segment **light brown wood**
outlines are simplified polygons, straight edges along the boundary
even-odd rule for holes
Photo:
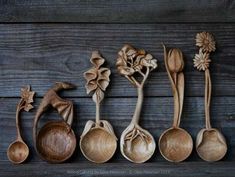
[[[193,147],[193,142],[191,137],[189,133],[185,130],[179,127],[182,112],[184,96],[184,75],[182,71],[184,67],[183,55],[180,49],[171,49],[167,52],[166,48],[163,44],[164,50],[164,56],[165,66],[171,83],[174,99],[174,113],[173,126],[162,133],[159,139],[159,146],[160,152],[165,159],[172,162],[180,162],[184,160],[191,154]]]
[[[19,115],[21,110],[29,111],[34,107],[30,104],[33,103],[33,99],[35,92],[31,91],[30,90],[30,86],[28,86],[26,87],[21,89],[21,99],[18,104],[17,106],[16,115],[16,124],[17,134],[17,138],[14,142],[10,144],[8,148],[7,153],[8,158],[12,163],[17,164],[23,163],[27,158],[29,154],[29,149],[25,142],[23,140],[21,135],[19,119],[20,119],[20,115]]]
[[[76,147],[76,138],[71,126],[73,119],[73,105],[71,101],[65,100],[59,97],[56,93],[64,89],[71,89],[75,87],[74,85],[64,82],[58,82],[45,94],[39,106],[34,120],[33,131],[34,145],[39,156],[46,161],[52,163],[60,163],[70,158],[74,151]],[[50,106],[56,109],[60,115],[64,119],[61,121],[52,121],[47,123],[41,128],[39,132],[37,130],[37,126],[38,122],[42,115]]]
[[[210,33],[206,32],[201,32],[196,35],[196,45],[200,48],[198,54],[195,54],[195,58],[193,59],[194,63],[194,67],[195,67],[200,71],[205,71],[205,120],[206,128],[201,129],[198,134],[197,136],[196,143],[196,149],[198,154],[203,160],[208,161],[217,161],[223,158],[225,155],[227,151],[227,146],[225,138],[219,130],[211,127],[210,118],[210,109],[211,93],[212,87],[209,68],[209,64],[211,61],[210,56],[210,52],[211,52],[215,51],[216,47],[215,46],[215,42],[214,38]]]
[[[81,151],[86,158],[91,161],[97,163],[102,163],[106,162],[111,159],[115,152],[117,147],[117,139],[115,134],[111,125],[108,121],[104,120],[100,120],[100,104],[104,97],[104,92],[109,84],[109,77],[111,73],[110,69],[104,67],[100,67],[105,63],[105,59],[101,57],[100,53],[97,51],[92,51],[92,55],[90,60],[93,65],[93,67],[83,74],[87,82],[86,84],[87,94],[93,92],[92,98],[96,105],[96,122],[89,120],[86,124],[83,132],[80,139],[80,147]]]
[[[122,155],[128,160],[135,163],[142,163],[150,159],[154,152],[156,147],[155,141],[152,135],[148,131],[144,129],[139,126],[139,121],[144,97],[143,90],[144,85],[149,75],[152,70],[157,68],[157,61],[152,55],[147,53],[143,50],[138,50],[129,45],[124,45],[124,47],[119,51],[116,65],[119,73],[125,77],[137,88],[138,98],[135,111],[131,122],[127,128],[123,132],[120,139],[120,147]],[[142,77],[142,81],[138,81],[136,74],[138,74]]]

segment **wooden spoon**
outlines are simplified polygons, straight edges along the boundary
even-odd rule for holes
[[[35,92],[30,91],[30,86],[25,87],[27,88],[22,88],[21,91],[21,99],[17,106],[16,115],[16,124],[17,134],[17,138],[14,142],[9,145],[7,152],[8,159],[13,163],[15,164],[19,164],[25,161],[27,158],[29,154],[29,149],[25,142],[23,140],[21,136],[21,134],[19,122],[19,115],[21,110],[23,109],[26,111],[28,111],[34,107],[29,103],[32,103],[33,101],[33,97],[35,93]]]
[[[87,93],[94,92],[93,96],[93,100],[96,104],[96,122],[91,121],[91,120],[86,123],[85,127],[80,139],[80,148],[84,156],[89,160],[96,163],[103,163],[109,160],[114,154],[116,150],[117,146],[117,139],[111,125],[108,121],[104,120],[100,120],[100,104],[104,97],[104,92],[109,84],[110,79],[109,78],[111,71],[107,68],[101,67],[105,61],[100,55],[98,51],[93,51],[92,53],[91,62],[94,66],[86,72],[85,71],[84,76],[87,81],[86,85]]]
[[[159,148],[162,155],[166,160],[173,162],[180,162],[184,160],[191,154],[193,147],[193,142],[191,137],[189,133],[183,129],[179,127],[183,104],[184,94],[184,75],[182,71],[184,66],[182,52],[178,49],[172,49],[167,53],[165,46],[163,44],[164,50],[164,59],[166,68],[169,78],[171,82],[174,98],[174,119],[172,127],[163,132],[159,139]]]
[[[213,161],[217,161],[223,158],[225,155],[227,151],[227,146],[225,138],[219,130],[211,127],[210,118],[210,107],[211,93],[212,87],[210,74],[209,67],[209,62],[211,61],[209,58],[209,54],[210,52],[215,50],[215,44],[214,39],[212,35],[206,32],[201,32],[203,33],[198,33],[197,36],[196,40],[199,41],[204,39],[205,38],[207,39],[208,43],[204,43],[196,44],[200,47],[199,54],[196,54],[195,57],[194,61],[194,65],[199,71],[204,69],[205,73],[205,121],[206,127],[200,130],[197,136],[196,141],[196,149],[198,154],[203,160],[211,162]]]
[[[46,161],[52,163],[60,163],[65,161],[71,157],[76,148],[76,138],[74,132],[71,127],[73,119],[73,106],[72,102],[64,99],[58,96],[57,92],[64,89],[71,89],[75,87],[75,86],[69,83],[63,82],[57,82],[44,96],[38,108],[37,112],[35,116],[33,128],[33,133],[34,145],[39,156]],[[42,115],[50,106],[56,109],[60,115],[64,119],[61,121],[51,121],[47,123],[41,128],[39,132],[37,130],[37,126],[38,122]]]
[[[120,143],[120,147],[122,155],[128,160],[135,163],[142,163],[150,159],[154,152],[156,147],[155,141],[152,135],[146,130],[140,127],[139,122],[143,101],[144,96],[143,93],[143,89],[145,82],[148,77],[150,72],[157,67],[157,60],[152,57],[152,55],[148,54],[143,50],[137,50],[133,48],[133,47],[129,45],[125,45],[119,52],[119,54],[116,65],[118,70],[120,74],[125,76],[137,89],[138,96],[137,103],[133,117],[131,122],[127,128],[123,132],[121,136]],[[142,76],[142,80],[140,83],[134,76],[134,74],[138,74]]]

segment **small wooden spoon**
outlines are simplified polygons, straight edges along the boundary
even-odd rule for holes
[[[198,33],[197,36],[196,41],[203,41],[204,37],[208,42],[209,43],[203,43],[197,44],[199,43],[195,44],[200,47],[199,54],[196,54],[195,57],[194,61],[194,65],[199,71],[204,69],[205,73],[205,120],[206,128],[201,129],[198,134],[196,140],[196,149],[198,154],[203,160],[211,162],[220,160],[224,157],[227,151],[227,146],[225,138],[219,130],[211,127],[210,118],[210,111],[209,113],[210,107],[211,93],[212,87],[210,74],[209,67],[209,62],[211,61],[209,58],[209,54],[210,52],[215,50],[215,44],[214,39],[212,35],[206,32],[201,32],[203,33]]]
[[[168,52],[168,56],[165,46],[163,44],[164,50],[164,59],[166,68],[169,78],[171,82],[174,98],[174,117],[173,126],[167,130],[163,132],[159,139],[159,148],[162,155],[166,160],[173,162],[180,162],[184,160],[191,154],[193,147],[193,142],[191,137],[189,133],[183,129],[179,127],[183,104],[184,94],[184,75],[182,71],[184,66],[182,52],[178,49],[173,49]]]
[[[89,160],[96,163],[103,163],[108,161],[114,154],[116,150],[117,146],[117,139],[111,125],[108,121],[104,120],[100,120],[100,104],[104,97],[104,92],[109,84],[110,79],[109,78],[111,71],[107,68],[101,67],[105,61],[101,56],[97,50],[92,52],[91,62],[94,66],[86,72],[85,71],[84,76],[87,81],[86,85],[87,93],[94,92],[93,96],[93,100],[96,104],[96,122],[91,121],[91,120],[86,123],[85,127],[80,139],[80,148],[84,156]]]
[[[128,160],[135,163],[142,163],[150,159],[154,152],[156,147],[155,141],[152,135],[148,131],[144,129],[139,126],[139,121],[144,97],[143,93],[143,89],[145,82],[148,77],[150,72],[157,67],[157,60],[152,57],[152,55],[148,54],[143,50],[135,50],[131,45],[126,45],[119,51],[116,65],[118,70],[120,74],[125,76],[137,89],[138,97],[136,108],[131,122],[127,128],[123,132],[120,139],[120,147],[122,155]],[[142,80],[140,83],[134,76],[134,74],[138,74],[142,76]]]
[[[34,107],[29,103],[32,103],[33,101],[33,97],[35,93],[30,91],[30,86],[26,87],[28,88],[22,88],[21,91],[21,99],[17,106],[16,115],[16,124],[17,134],[17,138],[14,142],[9,145],[7,152],[8,159],[13,163],[15,164],[19,164],[25,161],[27,158],[29,154],[29,149],[25,142],[23,140],[21,136],[21,134],[19,122],[19,115],[21,110],[24,109],[25,111],[29,111],[29,110]]]

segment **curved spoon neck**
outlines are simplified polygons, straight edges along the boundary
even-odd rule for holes
[[[139,120],[142,108],[143,101],[144,95],[143,90],[143,86],[139,87],[138,86],[137,91],[138,95],[137,102],[134,114],[132,119],[132,123],[136,125],[138,125]]]
[[[20,120],[20,112],[22,108],[23,102],[25,102],[21,99],[18,104],[17,106],[16,113],[16,122],[17,136],[17,140],[19,137],[22,141],[21,135],[20,128],[19,118]]]
[[[209,129],[211,128],[210,117],[210,108],[211,92],[211,81],[209,69],[206,69],[205,72],[205,104],[204,102],[205,110],[205,116],[206,128]]]

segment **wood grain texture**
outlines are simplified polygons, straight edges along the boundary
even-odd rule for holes
[[[173,99],[170,97],[155,97],[157,98],[147,97],[144,101],[143,111],[141,115],[141,126],[149,131],[154,137],[156,141],[160,138],[161,133],[171,126],[173,121]],[[228,152],[224,160],[227,161],[235,161],[235,137],[233,136],[235,128],[235,97],[216,97],[212,99],[212,105],[211,116],[212,126],[217,128],[222,131],[226,138],[228,145]],[[103,103],[101,109],[101,119],[105,119],[112,123],[115,133],[119,139],[123,130],[127,127],[131,120],[134,110],[136,102],[136,98],[106,98]],[[0,161],[9,164],[6,153],[7,148],[10,142],[14,140],[16,134],[15,125],[15,116],[14,118],[15,104],[18,99],[14,98],[2,98],[0,104],[1,110],[0,133],[1,137],[0,150]],[[194,141],[199,130],[205,126],[204,113],[203,97],[186,97],[180,126],[188,131],[192,136]],[[75,116],[73,125],[73,129],[78,139],[81,134],[87,121],[95,118],[95,105],[90,98],[73,98],[72,100],[75,104]],[[30,156],[28,162],[29,165],[33,162],[44,163],[37,155],[33,147],[32,130],[33,119],[36,111],[35,109],[30,113],[22,113],[22,135],[24,139],[29,146],[30,150]],[[55,111],[46,114],[42,118],[39,125],[43,125],[49,120],[58,120],[58,115]],[[71,163],[78,162],[88,162],[82,155],[79,147],[75,152],[75,154],[70,161]],[[110,163],[121,162],[119,161],[128,162],[121,154],[118,145],[118,149]],[[154,155],[150,162],[160,162],[165,161],[161,155],[157,147]],[[187,161],[201,161],[194,149],[192,154]],[[41,98],[36,98],[36,103],[35,108],[37,108]]]
[[[37,92],[37,96],[41,97],[55,81],[68,81],[77,85],[77,89],[73,91],[65,93],[64,96],[71,97],[87,97],[84,86],[85,80],[82,73],[90,67],[89,59],[93,50],[100,50],[102,55],[106,58],[107,64],[111,69],[112,73],[111,78],[111,84],[106,94],[107,97],[115,97],[136,96],[136,92],[126,79],[118,75],[115,65],[118,52],[125,43],[129,43],[139,48],[143,48],[157,58],[159,66],[157,70],[152,73],[146,84],[145,93],[146,96],[172,96],[170,85],[165,68],[163,58],[163,49],[160,42],[165,42],[167,47],[178,47],[183,51],[185,64],[185,82],[186,86],[185,91],[186,96],[203,96],[204,92],[204,73],[196,71],[193,67],[193,58],[198,49],[195,46],[195,33],[206,30],[215,35],[218,49],[212,56],[213,61],[210,67],[213,86],[212,96],[231,96],[235,95],[235,65],[234,61],[235,55],[235,24],[227,24],[222,24],[21,24],[0,24],[0,97],[16,97],[19,95],[18,90],[22,85],[31,84],[33,89]]]
[[[2,174],[8,177],[15,177],[17,173],[17,177],[29,177],[33,176],[42,177],[53,176],[62,177],[66,176],[67,177],[81,176],[88,177],[98,176],[103,177],[118,177],[122,176],[133,177],[141,177],[145,176],[152,177],[160,176],[165,177],[173,177],[171,176],[180,177],[198,177],[202,176],[215,177],[224,177],[224,173],[228,177],[233,177],[235,172],[234,166],[234,162],[219,162],[215,163],[197,162],[185,162],[175,165],[166,162],[164,163],[147,163],[139,165],[140,164],[126,163],[107,163],[100,165],[97,170],[97,164],[87,164],[83,163],[63,164],[58,165],[44,164],[29,164],[17,166],[11,166],[11,171],[7,170]],[[0,170],[9,168],[9,165],[0,162]],[[19,173],[20,170],[23,173]]]
[[[219,1],[221,0],[208,1],[210,0],[203,1],[183,0],[179,1],[173,0],[162,0],[158,1],[152,0],[145,0],[144,2],[140,0],[135,1],[115,0],[108,1],[102,0],[82,0],[78,1],[74,0],[64,0],[60,1],[48,0],[39,1],[35,0],[0,0],[0,22],[68,22],[113,23],[145,23],[168,22],[235,22],[235,1],[231,0]]]

